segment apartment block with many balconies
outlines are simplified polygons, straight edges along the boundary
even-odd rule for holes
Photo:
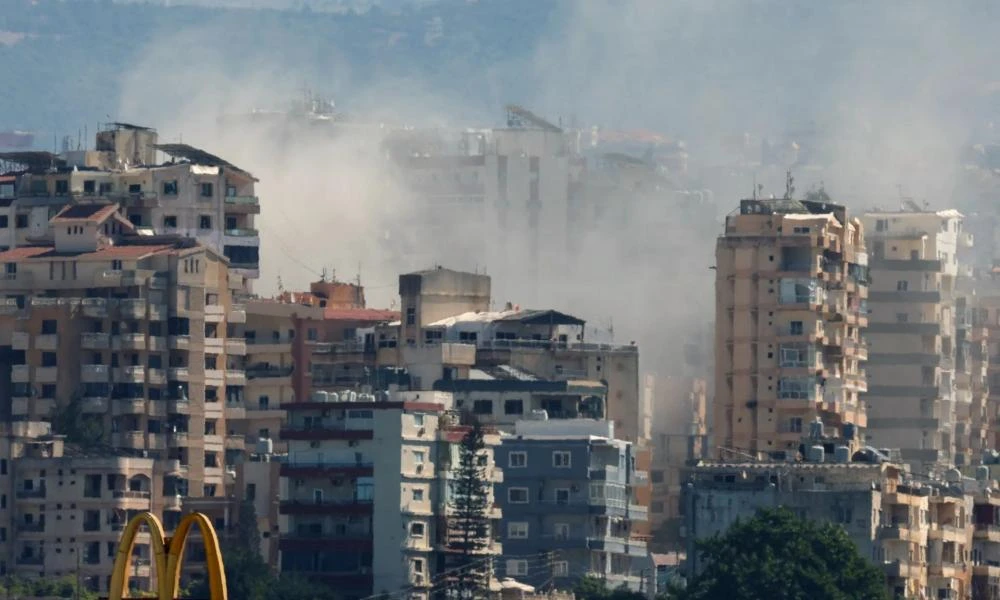
[[[381,590],[408,589],[410,594],[424,599],[447,582],[448,573],[453,571],[454,537],[457,531],[449,482],[458,459],[458,446],[470,428],[462,426],[453,412],[451,395],[439,392],[395,392],[383,402],[367,397],[350,400],[294,402],[284,406],[290,417],[280,436],[289,446],[288,460],[281,465],[280,568],[283,573],[295,573],[332,584],[350,598],[367,597]],[[495,432],[487,432],[483,460],[492,499],[492,486],[502,481],[502,472],[494,467],[493,450],[501,441]],[[481,553],[486,564],[502,550],[489,529]],[[495,525],[501,512],[492,501],[487,517]]]
[[[953,210],[929,212],[910,206],[908,210],[896,212],[869,212],[863,218],[869,236],[873,282],[869,301],[871,322],[867,334],[870,346],[868,367],[869,389],[863,398],[869,409],[868,440],[872,446],[900,449],[902,460],[921,470],[971,462],[956,439],[968,424],[958,425],[958,414],[970,414],[971,394],[956,391],[957,380],[966,378],[956,376],[958,318],[955,292],[959,274],[958,249],[969,238],[961,232],[962,215]]]
[[[225,258],[206,246],[174,236],[137,236],[133,225],[119,214],[116,204],[75,204],[62,209],[51,221],[48,243],[18,247],[0,253],[4,277],[0,279],[0,337],[10,349],[7,362],[0,370],[0,386],[12,399],[6,416],[14,421],[49,421],[69,426],[75,422],[95,443],[154,459],[156,484],[150,507],[169,525],[184,510],[199,508],[215,516],[225,516],[223,501],[232,478],[225,469],[226,395],[236,393],[244,383],[227,375],[226,320],[233,290],[243,289],[243,278],[229,272]]]
[[[623,585],[633,590],[641,590],[648,558],[646,543],[633,535],[633,528],[648,519],[648,509],[637,500],[637,485],[645,483],[645,476],[640,476],[634,444],[614,438],[614,423],[588,419],[523,420],[516,423],[513,435],[505,436],[497,453],[499,466],[504,468],[505,478],[498,491],[504,516],[504,555],[501,570],[505,576],[537,586],[552,582],[559,587],[570,586],[582,576],[591,575],[606,581],[613,588]]]
[[[254,189],[256,180],[252,175],[217,156],[185,144],[159,144],[156,129],[113,122],[97,133],[95,149],[65,152],[58,155],[42,152],[0,153],[0,164],[13,174],[13,189],[7,189],[0,213],[0,245],[8,248],[32,244],[39,236],[44,237],[52,213],[68,205],[98,200],[117,203],[124,217],[138,228],[161,234],[179,234],[196,239],[228,258],[232,271],[251,280],[259,276],[259,235],[253,220],[261,210]],[[169,159],[159,162],[157,153],[164,153]]]
[[[866,426],[867,415],[858,395],[867,389],[864,369],[867,353],[863,333],[867,325],[867,258],[863,228],[859,219],[849,218],[845,208],[825,201],[742,200],[739,208],[726,218],[725,233],[718,239],[716,257],[716,377],[713,415],[715,444],[739,453],[793,456],[802,450],[802,438],[816,419],[823,423],[823,435],[830,446],[838,440],[854,448],[860,444],[858,432]]]

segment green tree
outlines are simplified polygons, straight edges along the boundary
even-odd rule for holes
[[[647,595],[628,589],[624,584],[614,589],[608,588],[605,582],[598,577],[591,575],[587,575],[580,579],[573,588],[574,596],[579,600],[645,600]]]
[[[464,437],[459,448],[459,460],[453,471],[454,479],[451,488],[450,504],[454,515],[448,534],[448,548],[460,556],[454,567],[456,573],[454,589],[462,600],[484,597],[487,593],[490,573],[488,561],[483,561],[477,552],[487,547],[490,541],[491,529],[487,512],[489,508],[489,487],[486,474],[487,455],[483,427],[478,421],[474,421],[471,428]]]
[[[77,444],[85,448],[90,448],[104,444],[104,428],[98,416],[83,413],[82,400],[81,394],[75,394],[62,406],[57,408],[52,420],[52,432],[66,436],[66,442]]]
[[[674,595],[681,600],[705,600],[723,598],[727,600],[807,600],[886,600],[888,596],[884,577],[880,569],[862,556],[843,528],[837,525],[800,519],[787,509],[761,510],[754,518],[742,522],[738,521],[723,535],[714,537],[699,543],[699,555],[705,566],[704,570],[690,581],[684,590],[675,590]]]

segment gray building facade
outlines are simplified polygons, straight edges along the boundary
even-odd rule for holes
[[[504,551],[498,570],[498,577],[508,577],[536,586],[551,584],[557,588],[569,587],[582,576],[589,574],[605,579],[610,588],[624,584],[635,590],[643,590],[651,575],[646,542],[634,538],[633,529],[635,522],[647,520],[647,509],[636,504],[634,488],[638,481],[633,444],[613,438],[613,425],[609,422],[584,419],[518,421],[514,435],[505,436],[496,453],[496,464],[505,470],[504,482],[498,486],[497,498],[502,507],[504,520],[500,533]]]

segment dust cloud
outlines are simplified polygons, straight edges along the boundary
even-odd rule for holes
[[[799,193],[822,185],[833,198],[855,210],[895,204],[901,192],[941,207],[953,203],[959,150],[991,116],[991,95],[994,7],[977,4],[839,2],[592,0],[559,3],[549,33],[522,59],[482,65],[481,73],[447,87],[408,77],[357,74],[346,53],[314,57],[306,45],[264,32],[258,54],[232,56],[225,43],[228,35],[250,35],[221,20],[152,41],[141,51],[140,66],[126,76],[119,118],[159,127],[162,139],[195,144],[253,172],[260,179],[262,258],[260,293],[303,288],[325,268],[346,279],[360,273],[373,306],[393,303],[397,273],[437,264],[493,274],[496,301],[558,308],[578,314],[597,327],[613,330],[618,343],[638,342],[645,371],[663,375],[711,375],[714,243],[724,216],[759,183],[766,194],[783,195],[786,169],[793,169]],[[434,227],[427,227],[426,207],[386,160],[380,143],[388,127],[455,128],[503,126],[500,106],[509,100],[523,104],[551,120],[580,125],[586,147],[590,128],[651,130],[684,144],[688,166],[662,172],[659,184],[631,193],[591,191],[585,203],[591,217],[574,225],[572,251],[560,235],[545,235],[555,224],[541,223],[540,254],[549,257],[536,273],[523,262],[528,232],[488,233],[489,216],[455,207],[434,209]],[[283,125],[223,126],[218,118],[261,108],[281,109],[308,87],[336,99],[359,126],[339,129]],[[439,14],[448,33],[447,1]]]

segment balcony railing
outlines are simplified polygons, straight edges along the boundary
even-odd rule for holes
[[[258,197],[254,196],[225,196],[225,204],[253,205],[257,205],[259,201]]]
[[[224,235],[232,237],[257,237],[259,234],[258,230],[250,228],[234,228],[224,230]]]

